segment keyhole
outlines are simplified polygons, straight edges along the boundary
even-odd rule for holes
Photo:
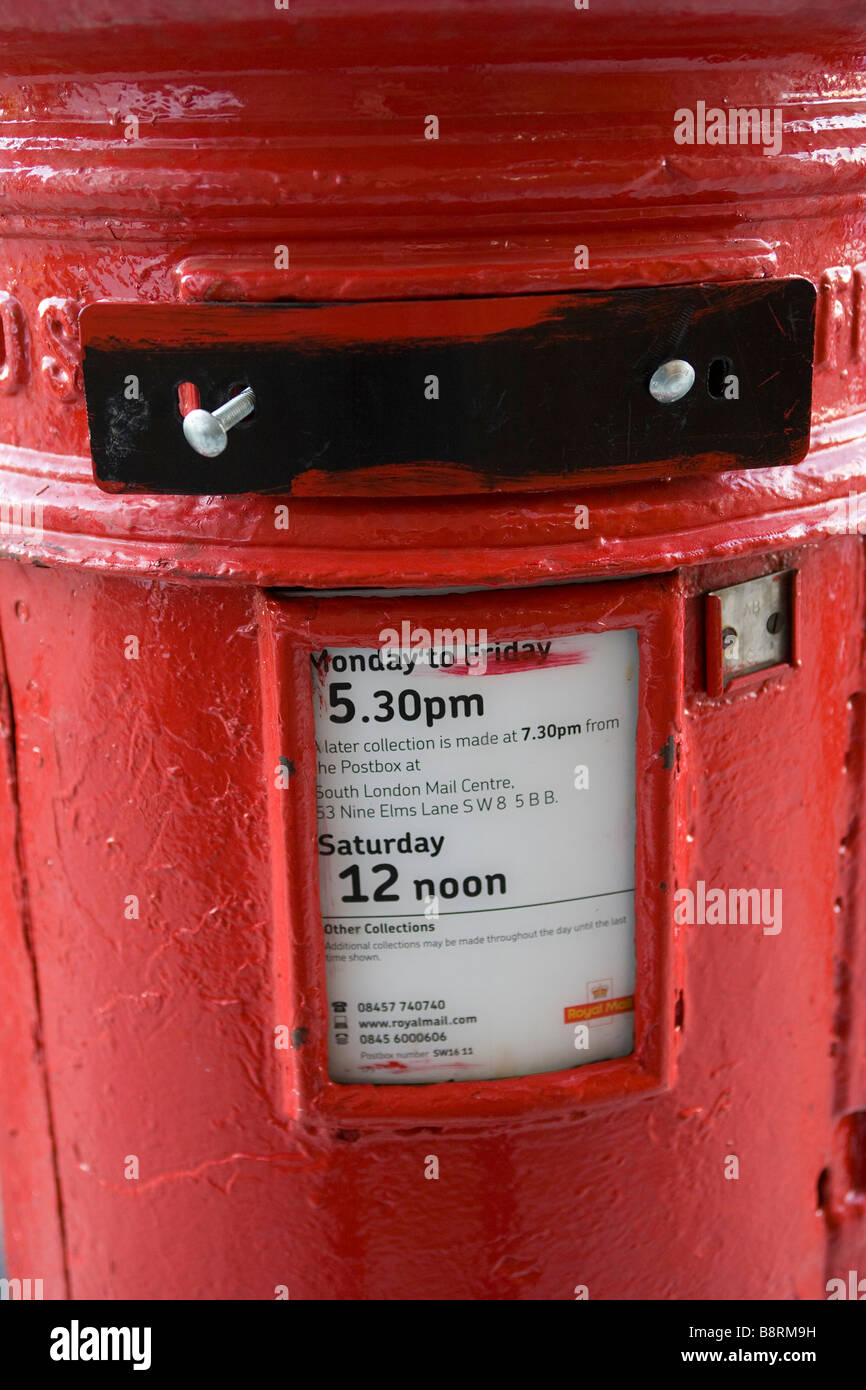
[[[707,386],[710,396],[716,399],[722,399],[724,395],[726,378],[733,373],[733,364],[731,360],[725,357],[718,357],[711,361],[707,375]]]

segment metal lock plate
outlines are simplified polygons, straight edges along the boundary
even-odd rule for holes
[[[175,304],[95,303],[82,311],[83,368],[95,478],[106,489],[188,494],[420,495],[570,487],[578,476],[611,480],[796,463],[809,446],[815,288],[803,278],[784,280],[505,297],[320,304]],[[234,428],[220,457],[203,457],[184,438],[178,391],[195,388],[203,411],[216,412],[245,385],[254,391],[255,411]]]
[[[795,657],[794,594],[795,571],[783,571],[750,580],[707,594],[707,635],[708,685],[711,693],[718,693],[719,676],[722,690],[735,678],[786,663],[793,664]]]

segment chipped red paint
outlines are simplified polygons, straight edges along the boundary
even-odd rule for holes
[[[866,900],[862,891],[865,716],[863,542],[849,500],[864,497],[866,224],[863,208],[866,27],[859,0],[824,11],[799,0],[609,3],[580,13],[559,0],[495,0],[488,6],[332,0],[279,12],[252,0],[139,0],[130,16],[105,0],[47,7],[23,1],[0,15],[3,215],[0,249],[0,489],[9,507],[39,505],[40,526],[0,535],[2,781],[0,785],[0,1159],[9,1275],[44,1278],[46,1297],[271,1299],[286,1284],[293,1299],[567,1299],[584,1283],[593,1299],[823,1299],[826,1280],[866,1266],[864,1222],[866,1071]],[[318,597],[319,590],[476,588],[462,599],[477,625],[510,609],[538,638],[570,612],[595,631],[628,618],[643,630],[636,1018],[644,1048],[632,1059],[501,1083],[334,1087],[324,1071],[326,1011],[315,881],[309,646],[315,636],[351,644],[371,616],[454,618],[454,600]],[[473,294],[501,296],[803,275],[819,289],[811,451],[797,467],[570,487],[558,494],[459,495],[449,473],[436,497],[292,497],[290,530],[274,531],[274,498],[109,496],[93,485],[75,325],[79,307],[107,299],[143,303],[398,300]],[[766,672],[721,695],[706,692],[706,592],[786,567],[800,573],[799,665]],[[784,928],[777,938],[739,927],[673,928],[671,890],[697,882],[783,887]],[[696,103],[782,108],[783,149],[675,146],[673,113]],[[275,793],[270,774],[277,756],[295,762],[290,791]],[[276,1024],[293,1030],[288,1053],[272,1046]],[[274,270],[274,245],[290,245],[290,269]],[[439,141],[422,136],[427,113],[440,114]],[[740,1157],[739,1181],[722,1178],[729,1153]],[[574,270],[575,245],[589,246],[589,270]],[[574,530],[575,504],[589,505],[589,528]],[[423,1178],[429,1153],[439,1157],[439,1180]],[[140,637],[139,660],[123,656],[128,635]],[[128,1155],[139,1157],[140,1179],[123,1177]]]

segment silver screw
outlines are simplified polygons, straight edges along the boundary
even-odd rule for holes
[[[227,443],[227,432],[237,423],[248,416],[255,409],[255,396],[252,388],[248,387],[212,412],[201,409],[192,410],[183,418],[183,432],[187,441],[196,452],[206,457],[216,457],[224,451]]]
[[[695,371],[690,363],[681,359],[672,359],[659,366],[653,374],[649,383],[649,390],[654,399],[665,404],[674,402],[684,397],[693,386],[695,379]]]
[[[722,632],[721,636],[722,646],[724,650],[731,651],[736,644],[738,638],[738,634],[736,630],[730,627],[726,627]]]

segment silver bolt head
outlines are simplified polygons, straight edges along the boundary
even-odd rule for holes
[[[183,432],[187,441],[194,450],[201,455],[210,458],[216,457],[225,450],[227,442],[227,433],[219,421],[208,411],[201,409],[194,409],[183,418]]]
[[[656,369],[649,382],[649,390],[654,399],[661,403],[672,403],[684,397],[691,389],[695,380],[695,371],[690,363],[681,359],[673,359],[666,362]]]

